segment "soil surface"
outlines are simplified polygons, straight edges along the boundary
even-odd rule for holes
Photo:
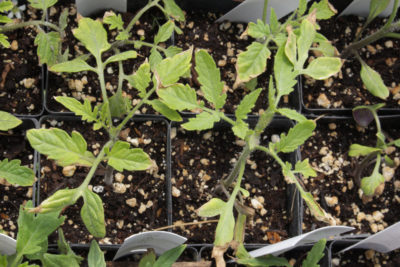
[[[5,179],[0,179],[0,232],[4,231],[3,233],[15,239],[18,230],[17,223],[20,205],[25,204],[26,201],[31,200],[33,191],[32,187],[13,186],[5,181]],[[17,159],[21,160],[21,165],[26,166],[33,169],[34,157],[34,152],[25,137],[26,135],[26,128],[20,126],[15,129],[5,132],[0,132],[0,160],[7,158],[10,160]],[[31,121],[27,121],[26,125],[30,127],[35,127]]]
[[[186,15],[186,22],[180,26],[184,34],[175,34],[175,45],[184,49],[189,49],[192,45],[195,49],[206,49],[212,56],[220,70],[221,74],[221,79],[225,84],[225,89],[227,92],[227,101],[223,109],[225,113],[233,114],[237,106],[246,94],[250,92],[245,85],[233,90],[233,85],[236,79],[236,69],[235,67],[238,54],[242,51],[245,51],[247,46],[255,40],[248,36],[240,37],[246,29],[247,24],[226,22],[222,23],[214,23],[220,16],[219,14],[202,12],[189,11]],[[273,62],[270,59],[267,64],[267,68],[266,73],[258,77],[257,88],[263,88],[263,89],[253,110],[253,114],[257,114],[268,107],[268,95],[267,91],[269,78],[272,73]],[[291,97],[284,97],[281,102],[281,105],[290,106],[297,109],[297,100],[294,99],[295,95],[291,93]],[[192,68],[192,78],[188,82],[194,88],[199,89],[200,85],[195,78],[197,74]],[[199,96],[203,96],[199,90]]]
[[[322,207],[335,218],[337,224],[356,227],[356,233],[375,233],[397,222],[400,216],[400,168],[390,168],[382,164],[381,170],[386,178],[384,193],[378,197],[374,197],[371,202],[363,203],[361,196],[361,192],[354,175],[354,171],[362,160],[348,156],[349,146],[355,143],[367,146],[376,146],[376,131],[374,126],[365,129],[357,127],[352,120],[334,120],[322,119],[317,122],[317,128],[313,136],[301,147],[302,158],[309,158],[311,165],[319,173],[317,177],[304,180],[306,187],[318,201]],[[400,138],[400,130],[391,128],[398,122],[381,120],[383,129],[388,137],[395,139]],[[310,215],[308,208],[306,210],[303,228],[306,232],[324,225],[316,222]],[[391,152],[388,156],[399,166],[400,160],[400,151],[390,147]],[[369,166],[362,171],[361,177],[371,176],[373,166]]]
[[[221,179],[225,179],[228,175],[242,148],[243,142],[237,139],[228,128],[221,126],[208,131],[196,132],[187,131],[173,127],[171,135],[172,141],[172,176],[173,224],[207,220],[197,216],[195,211],[213,197],[218,197],[226,201],[226,196],[214,192]],[[250,196],[245,199],[245,205],[256,209],[256,215],[251,219],[245,232],[245,243],[273,243],[288,237],[288,228],[292,219],[290,213],[287,209],[286,185],[281,173],[281,169],[273,159],[260,152],[255,152],[247,162],[242,187],[250,192]],[[174,232],[187,237],[189,243],[212,243],[216,226],[216,222],[212,224],[205,224],[195,225],[184,228],[175,228]],[[264,145],[271,140],[271,134],[280,133],[282,129],[276,129],[276,132],[267,132],[262,139]]]
[[[141,121],[129,123],[123,134],[123,139],[131,143],[133,147],[139,147],[148,153],[157,166],[146,171],[129,172],[125,170],[122,174],[114,170],[114,186],[108,186],[103,183],[104,168],[99,168],[89,186],[93,192],[97,192],[103,201],[106,225],[106,237],[100,240],[100,244],[120,244],[129,236],[146,230],[150,230],[167,225],[167,209],[165,188],[167,127],[165,121]],[[42,201],[59,189],[66,188],[76,188],[82,183],[89,170],[85,167],[78,167],[72,177],[65,177],[62,172],[63,168],[56,166],[54,162],[47,160],[42,155],[41,164],[42,177],[40,186],[41,190],[40,195]],[[74,130],[81,132],[88,144],[88,150],[97,154],[108,139],[108,135],[101,130],[93,132],[91,125],[83,122],[66,120],[59,122],[50,118],[44,123],[47,128],[54,126],[63,129],[69,133]],[[91,237],[80,218],[80,210],[83,203],[81,199],[76,204],[69,207],[61,214],[67,217],[62,227],[67,241],[73,243],[90,243]],[[53,237],[50,242],[56,242]]]
[[[0,47],[0,110],[7,111],[14,114],[25,115],[39,115],[43,108],[42,101],[42,82],[41,78],[42,72],[36,52],[36,48],[34,41],[37,34],[35,27],[27,27],[15,31],[7,32],[8,40],[11,44],[10,48]],[[41,15],[34,10],[27,8],[23,15],[24,20],[32,20]]]
[[[48,80],[47,108],[53,112],[63,112],[68,111],[53,98],[56,96],[71,96],[79,100],[88,99],[92,102],[102,101],[102,97],[98,75],[93,72],[65,73],[56,73],[48,71]],[[68,9],[69,14],[68,19],[68,26],[65,31],[66,36],[63,41],[63,51],[69,50],[69,60],[88,53],[84,46],[73,36],[72,30],[78,27],[76,7],[74,3],[58,3],[56,6],[50,9],[50,21],[57,22],[63,9]],[[131,32],[133,40],[141,40],[152,43],[155,34],[159,26],[166,20],[160,16],[158,12],[148,12],[136,23]],[[142,46],[138,51],[131,46],[127,46],[120,48],[121,52],[133,49],[139,53],[136,59],[127,60],[123,62],[124,73],[128,75],[134,73],[150,54],[150,48]],[[106,87],[109,97],[116,93],[118,85],[118,63],[110,63],[106,68],[104,73],[106,82]],[[132,88],[126,81],[123,84],[123,95],[129,98],[134,106],[140,100],[137,90]],[[108,29],[108,25],[105,25],[108,33],[108,40],[111,44],[115,39],[117,31]],[[126,27],[135,14],[129,13],[122,13],[121,15]],[[146,113],[152,109],[145,105],[139,112]],[[91,66],[96,66],[95,60],[91,57],[88,62]],[[104,60],[113,54],[108,52],[103,55]],[[153,115],[156,112],[152,110]],[[103,14],[98,17],[102,18]],[[145,36],[141,35],[145,32]]]
[[[400,40],[396,39],[384,38],[363,48],[359,52],[362,59],[373,69],[381,75],[385,84],[391,92],[386,101],[373,96],[364,86],[361,80],[360,74],[361,66],[359,61],[353,56],[346,59],[339,74],[324,81],[317,81],[309,77],[303,76],[303,103],[306,108],[352,108],[358,105],[367,105],[385,102],[387,108],[399,108],[400,102]],[[340,53],[352,42],[364,23],[365,19],[355,16],[343,16],[319,22],[321,28],[320,32],[331,41]],[[386,20],[379,18],[370,23],[363,36],[373,33],[381,27]]]
[[[343,255],[332,255],[332,266],[335,267],[339,266],[354,267],[362,266],[371,267],[381,266],[392,267],[400,266],[400,249],[386,254],[377,252],[370,250],[353,250],[345,252]]]

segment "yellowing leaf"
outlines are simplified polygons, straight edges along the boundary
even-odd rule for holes
[[[235,83],[237,85],[242,82],[246,82],[251,79],[256,77],[265,71],[267,64],[267,60],[272,52],[268,49],[266,45],[258,42],[254,42],[248,46],[246,51],[239,54],[237,62],[236,67],[238,73],[238,77]]]
[[[112,46],[108,42],[107,37],[107,33],[100,21],[95,20],[88,18],[79,19],[78,28],[73,31],[74,36],[81,41],[88,51],[89,50],[97,59],[101,59],[101,54],[110,48]]]
[[[221,214],[224,209],[226,205],[226,202],[218,198],[213,198],[210,200],[205,204],[200,207],[197,211],[198,216],[205,217],[213,217]]]
[[[363,192],[366,196],[374,196],[375,194],[376,189],[382,184],[384,184],[385,180],[385,179],[382,174],[381,174],[378,172],[373,172],[373,173],[371,176],[362,178],[361,181],[361,188]]]
[[[318,80],[322,80],[326,79],[335,74],[339,72],[342,65],[340,58],[334,57],[320,57],[313,60],[306,69],[302,71],[302,73],[308,75],[313,78]]]
[[[37,51],[38,57],[39,55],[40,64],[46,64],[49,66],[51,66],[55,64],[57,60],[59,50],[59,46],[61,42],[60,34],[57,32],[52,32],[46,33],[42,31],[40,31],[38,35],[37,35],[35,39],[34,44],[38,46]]]
[[[176,55],[171,58],[167,58],[163,60],[157,65],[155,67],[155,73],[159,87],[165,87],[169,86],[178,82],[179,78],[188,72],[192,64],[191,63],[193,47],[187,50]]]

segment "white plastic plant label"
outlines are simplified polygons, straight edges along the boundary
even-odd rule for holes
[[[400,222],[399,222],[387,228],[382,231],[375,234],[351,246],[346,248],[339,252],[340,253],[344,252],[351,249],[371,249],[379,252],[386,253],[396,249],[400,248]]]
[[[327,227],[323,227],[302,235],[285,240],[275,244],[266,246],[248,253],[253,257],[258,257],[270,254],[277,256],[278,255],[297,247],[305,245],[312,244],[318,241],[323,238],[330,240],[341,234],[355,229],[354,227],[340,226],[329,226]]]
[[[181,236],[170,232],[162,231],[154,231],[150,232],[145,232],[133,235],[125,239],[119,250],[117,252],[113,260],[126,256],[134,252],[145,252],[149,248],[153,248],[156,254],[159,255],[186,242],[187,238]]]
[[[107,0],[76,0],[77,12],[83,16],[88,16],[99,11],[101,11],[107,9],[112,9],[116,11],[122,12],[126,12],[127,10],[127,0],[111,0],[113,1]]]
[[[257,22],[257,19],[262,19],[263,15],[264,4],[264,0],[247,0],[242,3],[217,20],[217,22],[222,22],[226,20],[233,22]],[[268,0],[268,8],[266,20],[269,21],[269,18],[271,7],[274,8],[276,14],[279,19],[284,16],[292,12],[297,8],[298,4],[298,0]]]
[[[16,240],[6,235],[2,234],[0,234],[0,254],[7,255],[11,255],[16,253]]]
[[[363,17],[368,17],[369,12],[370,0],[354,0],[349,6],[340,13],[340,16],[345,15],[355,15]],[[388,6],[380,15],[381,16],[386,17],[390,15],[392,11],[393,5],[394,0],[391,0]]]

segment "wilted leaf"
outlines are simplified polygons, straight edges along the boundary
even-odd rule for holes
[[[361,181],[361,188],[363,192],[366,196],[374,196],[375,194],[376,189],[382,184],[384,184],[385,180],[385,179],[381,173],[378,172],[380,171],[374,171],[371,176],[362,178]]]
[[[224,209],[226,206],[226,202],[218,198],[213,198],[210,200],[205,204],[200,207],[197,211],[198,216],[205,217],[213,217],[221,214]]]

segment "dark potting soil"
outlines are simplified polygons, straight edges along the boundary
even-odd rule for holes
[[[37,115],[41,112],[43,107],[42,102],[42,81],[41,79],[42,69],[39,65],[39,61],[36,52],[36,48],[34,41],[37,34],[35,27],[27,27],[6,33],[5,32],[12,47],[8,48],[0,47],[0,110],[7,111],[14,114],[33,115]],[[37,19],[41,14],[32,9],[27,9],[23,14],[24,20],[30,20]]]
[[[341,266],[350,267],[356,267],[360,266],[371,267],[381,266],[390,267],[395,267],[400,266],[400,249],[389,253],[381,253],[370,250],[350,250],[342,254],[332,255],[332,266],[335,267]]]
[[[357,127],[353,121],[339,120],[319,120],[313,136],[308,139],[301,149],[303,159],[308,158],[312,166],[318,173],[318,177],[305,179],[304,182],[307,190],[311,192],[323,208],[335,218],[337,224],[356,227],[356,233],[375,233],[397,222],[400,216],[400,196],[399,192],[400,180],[400,168],[394,169],[381,165],[381,170],[387,178],[383,194],[378,197],[374,197],[372,201],[364,204],[361,198],[361,190],[354,177],[354,172],[361,160],[348,156],[349,146],[355,143],[367,146],[376,146],[376,131],[374,126],[364,129]],[[398,121],[383,121],[383,129],[388,137],[395,139],[400,137],[400,130],[393,127]],[[303,229],[306,232],[325,225],[313,219],[306,208]],[[398,149],[389,154],[398,167],[400,161],[400,152]],[[361,178],[371,175],[374,164],[362,171]]]
[[[183,34],[175,34],[175,45],[184,49],[188,49],[192,46],[196,49],[206,49],[212,56],[220,70],[221,80],[226,84],[225,88],[227,95],[227,100],[223,109],[225,113],[233,114],[237,106],[246,94],[251,91],[243,86],[233,90],[233,85],[236,79],[236,71],[235,67],[238,54],[242,51],[245,51],[247,46],[251,44],[254,39],[247,36],[240,38],[248,25],[244,23],[233,23],[229,22],[219,23],[214,23],[220,15],[212,13],[188,11],[186,17],[186,22],[180,25]],[[267,68],[266,73],[258,77],[258,82],[256,88],[263,88],[263,89],[253,110],[253,114],[258,114],[261,110],[265,110],[268,106],[268,84],[269,78],[272,73],[273,62],[270,59],[267,64]],[[199,89],[200,85],[194,77],[196,77],[195,69],[192,68],[192,78],[188,82],[193,87]],[[296,106],[292,97],[284,97],[280,104],[286,106]]]
[[[196,210],[213,197],[218,197],[226,201],[225,195],[214,192],[221,179],[225,179],[229,173],[242,148],[243,142],[238,140],[228,128],[222,127],[200,132],[185,131],[174,127],[171,134],[172,142],[172,176],[173,220],[174,224],[193,222],[207,220],[196,215]],[[245,243],[273,243],[285,238],[289,235],[288,228],[292,219],[290,213],[286,208],[286,185],[281,173],[280,167],[272,159],[259,152],[255,152],[248,161],[241,186],[250,192],[250,197],[245,199],[245,205],[255,208],[256,214],[247,225],[245,233]],[[213,243],[216,223],[186,226],[188,227],[174,227],[173,231],[188,238],[189,243]],[[268,132],[263,137],[263,145],[271,139],[272,132]],[[275,133],[280,133],[278,128]],[[218,218],[207,218],[209,220]]]
[[[48,83],[47,106],[49,110],[56,112],[63,112],[68,111],[53,98],[56,96],[71,96],[80,101],[87,98],[92,102],[102,101],[102,97],[98,75],[93,72],[65,73],[56,73],[48,71]],[[59,3],[56,6],[50,9],[50,21],[57,22],[63,9],[69,9],[68,26],[65,31],[66,35],[63,41],[63,51],[69,48],[70,60],[88,52],[84,46],[73,36],[72,30],[78,27],[76,7],[74,3],[67,4]],[[134,40],[141,40],[152,43],[159,26],[163,24],[165,19],[160,16],[158,12],[147,12],[133,28],[131,33]],[[133,44],[129,46],[121,47],[121,52],[129,50],[134,50],[138,52],[138,58],[123,61],[124,74],[131,74],[150,56],[150,48],[143,46],[138,50],[133,48]],[[104,72],[107,90],[109,96],[115,94],[118,86],[118,63],[110,63]],[[133,88],[124,80],[123,87],[123,95],[129,98],[134,106],[140,100],[137,90]],[[117,31],[113,30],[109,31],[108,25],[104,25],[108,33],[108,39],[111,44],[115,39]],[[129,13],[122,13],[121,15],[126,27],[135,14]],[[140,110],[141,113],[156,112],[145,104]],[[88,62],[91,66],[96,66],[95,60],[91,57]],[[103,55],[103,60],[113,54],[108,52]],[[144,38],[140,35],[145,33]]]
[[[358,105],[367,105],[385,102],[387,108],[398,108],[400,103],[400,40],[396,39],[384,38],[361,49],[360,54],[361,58],[373,69],[381,75],[385,84],[391,92],[386,101],[373,96],[364,86],[361,80],[360,74],[361,66],[358,60],[353,56],[346,59],[339,74],[324,81],[317,81],[309,77],[303,76],[303,101],[306,108],[352,108]],[[356,34],[361,28],[366,19],[355,16],[343,16],[319,22],[321,28],[320,32],[331,41],[334,46],[341,52],[354,40]],[[367,27],[366,34],[374,32],[380,28],[386,20],[379,18]]]
[[[125,170],[122,174],[114,170],[114,186],[108,186],[103,183],[104,169],[99,168],[89,186],[103,199],[106,225],[106,237],[100,240],[100,244],[121,244],[127,236],[167,225],[166,198],[165,190],[166,156],[166,146],[167,130],[166,123],[162,121],[145,121],[141,122],[129,123],[124,131],[121,139],[131,142],[132,146],[142,148],[158,166],[146,171],[129,172]],[[67,188],[76,188],[82,183],[90,168],[78,167],[72,177],[65,177],[62,172],[63,168],[58,166],[52,161],[47,160],[42,156],[42,176],[40,186],[40,197],[41,201],[59,189]],[[90,124],[78,121],[70,121],[66,120],[59,122],[50,119],[45,122],[46,127],[59,127],[70,133],[75,130],[83,135],[88,144],[88,150],[93,151],[96,155],[108,139],[107,134],[102,131],[93,131]],[[90,243],[91,237],[80,218],[80,210],[83,203],[80,199],[76,204],[69,207],[61,214],[67,217],[62,227],[67,240],[72,243]],[[56,242],[54,237],[50,242]]]
[[[29,200],[32,200],[32,195],[33,191],[32,187],[13,186],[6,182],[5,179],[0,179],[0,232],[4,231],[5,234],[15,239],[18,230],[17,226],[17,222],[20,206]],[[26,166],[33,169],[34,156],[34,152],[25,137],[27,132],[23,128],[19,127],[18,128],[5,132],[0,132],[0,160],[7,158],[10,160],[17,159],[21,160],[21,165]]]

